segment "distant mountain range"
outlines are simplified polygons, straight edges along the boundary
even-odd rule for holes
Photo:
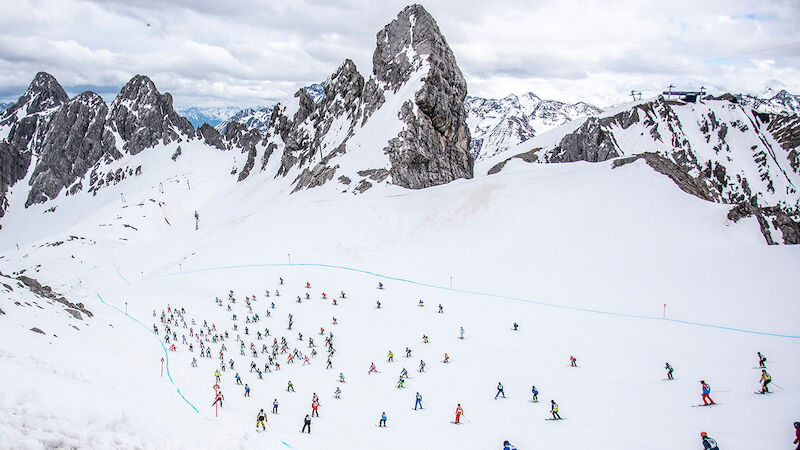
[[[569,103],[556,100],[543,100],[531,91],[521,95],[512,94],[500,99],[467,96],[465,103],[468,115],[467,122],[471,135],[470,151],[477,161],[489,158],[538,135],[573,120],[602,113],[603,109],[585,102]],[[242,109],[234,107],[210,108],[193,107],[176,110],[183,115],[197,128],[205,122],[223,132],[230,122],[238,122],[263,134],[268,128],[271,114],[275,105]],[[768,89],[758,95],[744,94],[734,94],[740,103],[760,112],[778,114],[800,114],[800,95],[795,95],[783,90],[778,92]],[[324,82],[313,84],[304,88],[314,102],[319,103],[325,97]]]
[[[512,94],[500,99],[490,99],[468,96],[465,102],[468,113],[467,121],[471,134],[471,151],[476,160],[482,160],[515,146],[535,136],[572,120],[582,117],[596,115],[602,112],[601,108],[582,102],[571,104],[554,100],[544,100],[530,92],[519,96]]]
[[[760,112],[779,114],[796,114],[800,113],[800,95],[794,95],[785,90],[782,90],[776,93],[773,89],[768,89],[758,96],[743,94],[735,95],[740,103],[751,107]]]

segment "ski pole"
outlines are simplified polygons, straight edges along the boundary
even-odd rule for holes
[[[782,390],[786,390],[785,389],[778,385],[773,382],[774,383],[770,383],[774,386],[777,387]]]

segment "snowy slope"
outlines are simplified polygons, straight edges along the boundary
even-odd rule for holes
[[[658,443],[658,448],[693,448],[704,429],[731,450],[781,444],[800,390],[798,340],[659,320],[665,302],[669,318],[726,327],[797,336],[794,276],[800,266],[796,247],[763,247],[752,219],[733,225],[725,219],[726,209],[685,194],[640,162],[612,170],[609,164],[530,165],[515,161],[497,175],[414,192],[389,186],[352,197],[317,189],[286,196],[286,188],[249,178],[238,184],[208,175],[221,154],[188,147],[174,167],[104,188],[95,196],[59,197],[57,210],[43,215],[38,204],[21,213],[0,232],[0,271],[9,276],[22,270],[86,305],[96,315],[74,330],[59,312],[2,303],[0,356],[3,360],[0,437],[18,447],[64,446],[172,448],[176,447],[407,448],[423,442],[432,448],[498,448],[505,438],[522,448],[638,448],[644,438]],[[238,314],[239,335],[261,347],[253,333],[266,327],[305,353],[310,335],[321,349],[320,326],[335,334],[334,369],[324,370],[324,350],[307,366],[278,357],[282,367],[259,380],[247,368],[252,358],[239,355],[234,332],[225,354],[254,392],[246,399],[228,369],[219,382],[227,402],[217,418],[211,404],[217,356],[190,367],[192,353],[182,344],[169,355],[169,377],[159,374],[164,351],[151,329],[154,322],[164,335],[158,315],[169,306],[185,308],[188,325],[196,331],[203,320],[232,333],[232,313]],[[763,351],[780,390],[768,397],[756,396],[755,351]],[[253,431],[257,409],[269,411],[275,397],[282,403],[266,434]],[[315,391],[322,400],[311,436],[298,433]],[[244,267],[253,264],[290,262],[323,263],[369,270],[371,274],[318,266]],[[696,408],[700,378],[710,381],[717,408]],[[257,295],[253,310],[263,317],[258,325],[245,324],[244,295]],[[491,293],[505,297],[472,294],[382,278],[377,273],[449,288]],[[164,166],[169,153],[146,150],[141,154],[153,168]],[[213,304],[216,296],[224,300],[231,288],[238,298],[231,313]],[[547,422],[549,399],[559,402],[565,422]],[[676,366],[676,382],[661,382],[665,360]],[[340,371],[346,376],[341,401],[331,398]],[[450,423],[457,402],[466,409],[464,425]],[[320,294],[336,295],[343,289],[349,298],[334,306]],[[395,387],[402,366],[412,374],[403,390]],[[422,393],[426,410],[413,412],[414,392]],[[531,384],[539,388],[541,404],[527,402]],[[508,399],[493,400],[497,381],[503,382]],[[375,426],[382,410],[390,417],[386,431]],[[578,357],[579,369],[567,367],[570,353]],[[194,231],[193,210],[200,212],[200,231]],[[293,331],[285,330],[288,313],[295,315]],[[173,171],[185,174],[189,182],[168,178]],[[421,358],[427,363],[426,374],[415,372]],[[382,372],[366,375],[371,361]],[[395,363],[384,361],[388,350],[395,352]],[[270,301],[277,303],[270,318],[265,317]],[[459,326],[466,329],[466,340],[457,339]],[[411,360],[403,357],[406,345],[414,351]],[[290,379],[298,392],[284,391]],[[47,335],[26,331],[36,325]],[[295,303],[308,292],[312,300]],[[439,363],[446,352],[453,362]],[[258,355],[262,371],[267,356]],[[434,312],[440,302],[446,313]]]

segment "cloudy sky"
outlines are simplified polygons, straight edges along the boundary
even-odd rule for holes
[[[293,93],[298,87],[326,79],[346,57],[354,60],[362,74],[371,74],[371,56],[375,46],[375,34],[408,3],[402,1],[346,0],[16,0],[6,3],[0,15],[0,100],[16,100],[38,70],[52,73],[71,95],[92,89],[110,100],[127,80],[137,73],[150,75],[161,91],[172,92],[177,106],[269,105]],[[768,87],[800,93],[800,0],[585,1],[445,0],[422,3],[437,20],[466,77],[471,95],[496,97],[532,91],[541,97],[570,101],[586,100],[602,107],[626,101],[632,88],[653,96],[671,84],[688,90],[705,86],[713,92],[728,91],[758,93]]]

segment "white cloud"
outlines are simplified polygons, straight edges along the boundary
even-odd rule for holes
[[[177,105],[260,105],[284,98],[303,85],[326,79],[345,58],[353,59],[363,74],[370,73],[376,33],[406,4],[398,1],[338,0],[257,1],[159,0],[21,0],[0,15],[0,96],[17,96],[38,70],[50,71],[71,92],[87,86],[113,92],[138,72],[152,77],[161,91],[171,91]],[[693,1],[592,1],[440,0],[423,4],[437,20],[464,73],[472,95],[495,96],[532,91],[543,97],[608,105],[625,101],[631,88],[653,95],[671,83],[683,88],[707,87],[717,91],[758,92],[768,86],[800,92],[800,9],[795,2],[723,0]]]

